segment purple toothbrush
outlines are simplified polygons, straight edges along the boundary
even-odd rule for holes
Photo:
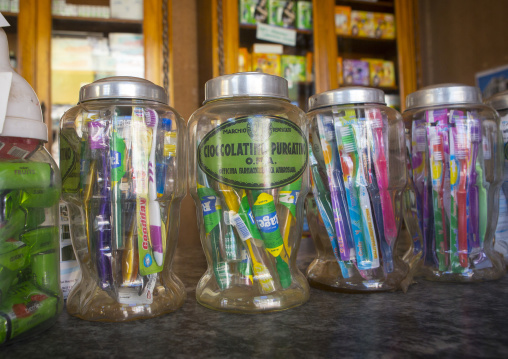
[[[99,285],[103,290],[112,287],[113,280],[112,271],[112,254],[111,247],[112,243],[111,230],[111,217],[110,168],[109,141],[107,124],[97,121],[88,121],[89,140],[92,159],[99,161],[98,173],[100,192],[99,212],[95,218],[93,229],[95,236],[95,241],[96,262],[98,275]]]
[[[472,149],[471,170],[469,183],[470,183],[468,194],[469,198],[469,207],[470,223],[471,229],[468,233],[469,240],[468,241],[468,251],[470,254],[473,249],[479,249],[480,247],[479,211],[479,192],[477,184],[476,186],[477,180],[476,161],[477,159],[479,148],[482,138],[480,125],[478,120],[473,120],[471,127],[471,139]]]

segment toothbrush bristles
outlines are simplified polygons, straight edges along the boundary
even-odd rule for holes
[[[344,127],[340,127],[340,131],[342,140],[342,143],[344,147],[345,152],[348,153],[356,151],[356,145],[354,139],[353,131],[351,127],[349,126],[342,126]]]

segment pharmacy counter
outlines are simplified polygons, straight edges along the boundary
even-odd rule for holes
[[[188,296],[185,305],[176,312],[157,318],[120,324],[87,322],[70,316],[64,311],[54,327],[37,337],[0,349],[0,358],[166,358],[171,357],[194,358],[259,357],[264,358],[321,357],[325,358],[370,357],[473,357],[508,358],[508,277],[504,277],[501,281],[469,285],[432,283],[420,281],[405,294],[401,292],[360,295],[334,293],[311,289],[310,301],[303,306],[278,313],[250,315],[220,313],[202,307],[195,301],[195,287],[206,266],[201,248],[195,246],[188,250],[179,249],[175,263],[175,271],[187,286]],[[312,247],[309,239],[304,239],[299,261],[302,270],[311,261]]]

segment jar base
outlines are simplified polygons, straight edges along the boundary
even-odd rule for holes
[[[106,292],[99,289],[94,283],[94,289],[86,288],[82,280],[76,284],[69,295],[67,302],[67,310],[69,314],[78,318],[91,321],[114,322],[123,322],[157,317],[178,310],[183,304],[186,297],[186,293],[185,288],[179,279],[173,275],[170,281],[166,281],[164,287],[158,282],[153,291],[153,302],[149,304],[130,305],[122,304]]]
[[[444,272],[433,270],[430,268],[422,268],[418,276],[422,276],[425,280],[437,282],[460,283],[469,283],[499,280],[506,274],[506,268],[504,265],[503,268],[498,269],[493,267],[480,269],[469,270],[462,273]]]
[[[253,314],[258,313],[264,313],[282,311],[302,305],[309,299],[309,286],[303,275],[299,275],[296,281],[293,275],[293,283],[290,288],[280,290],[265,294],[259,293],[257,286],[233,286],[222,291],[217,288],[214,277],[206,275],[201,279],[196,292],[196,298],[199,304],[207,308],[223,312]]]

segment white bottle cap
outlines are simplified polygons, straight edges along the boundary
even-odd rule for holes
[[[48,130],[46,125],[43,121],[42,114],[39,101],[34,91],[25,79],[18,75],[10,65],[9,52],[7,37],[3,29],[0,27],[0,80],[0,94],[8,95],[8,99],[6,109],[1,110],[5,98],[0,98],[0,136],[6,136],[37,139],[47,141],[48,139]]]

